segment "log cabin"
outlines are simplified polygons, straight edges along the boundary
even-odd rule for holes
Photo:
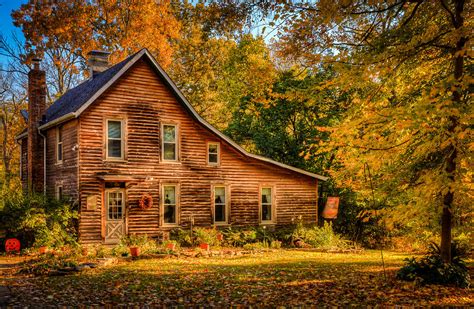
[[[24,113],[28,127],[17,137],[21,151],[21,178],[24,191],[54,195],[59,199],[67,197],[79,207],[78,237],[81,243],[115,244],[126,234],[146,234],[152,237],[164,237],[172,229],[191,225],[221,227],[254,225],[267,225],[276,227],[291,223],[297,216],[305,222],[317,222],[318,181],[326,181],[326,177],[283,164],[248,152],[203,119],[195,110],[149,52],[145,48],[112,67],[108,63],[108,53],[99,51],[90,52],[88,62],[91,77],[76,87],[68,91],[47,108],[45,75],[37,59],[28,75],[28,111]]]

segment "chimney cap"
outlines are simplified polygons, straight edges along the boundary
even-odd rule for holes
[[[32,59],[33,68],[35,69],[39,69],[39,66],[42,60],[41,58],[37,57],[36,57]]]
[[[107,51],[99,50],[92,50],[86,55],[91,56],[108,57],[111,53]]]

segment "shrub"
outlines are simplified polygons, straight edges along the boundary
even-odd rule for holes
[[[22,247],[38,246],[61,247],[65,245],[76,245],[76,221],[78,217],[78,213],[70,203],[39,195],[33,195],[25,196],[19,193],[5,197],[3,202],[4,206],[0,213],[0,229],[6,230],[7,234],[19,238],[22,243]]]
[[[246,244],[255,243],[258,238],[258,233],[256,228],[234,228],[230,227],[222,231],[225,238],[225,242],[229,245],[238,247],[242,247]]]
[[[334,232],[330,223],[325,222],[322,227],[314,226],[304,226],[300,221],[291,235],[292,242],[295,243],[298,241],[302,241],[302,242],[315,248],[325,249],[338,248],[347,248],[349,244],[347,240],[343,239],[340,235]]]
[[[219,245],[220,243],[217,236],[220,232],[215,228],[203,228],[197,227],[193,229],[193,232],[197,242],[200,243],[206,243],[213,246]]]
[[[175,229],[171,230],[170,235],[170,240],[173,240],[177,242],[180,246],[189,247],[193,245],[194,243],[192,235],[190,230],[181,229],[179,228],[180,229]]]
[[[409,281],[417,281],[423,284],[438,284],[447,285],[452,284],[461,287],[469,287],[470,283],[469,273],[463,258],[467,254],[466,249],[454,242],[452,244],[452,258],[451,263],[444,263],[441,257],[440,250],[436,244],[432,244],[427,255],[418,260],[415,258],[406,259],[407,263],[404,267],[401,268],[397,274],[398,279]]]

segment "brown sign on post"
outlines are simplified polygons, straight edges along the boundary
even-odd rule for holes
[[[328,197],[327,200],[325,207],[322,213],[322,217],[326,219],[335,219],[337,218],[339,203],[339,197]]]

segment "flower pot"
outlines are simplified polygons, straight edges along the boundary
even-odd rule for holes
[[[205,243],[201,243],[200,245],[200,249],[207,251],[209,251],[210,246],[208,245],[210,244]]]
[[[217,234],[217,240],[219,241],[223,241],[224,237],[223,234]]]
[[[40,248],[39,246],[39,250],[38,248],[40,254],[45,254],[47,251],[47,246],[41,246]]]
[[[81,252],[82,250],[82,255],[84,256],[88,256],[88,248],[82,248]]]
[[[138,257],[140,253],[140,248],[138,247],[131,247],[129,248],[131,256],[134,257]]]
[[[176,244],[174,243],[168,243],[166,246],[167,249],[174,251],[176,247]]]

